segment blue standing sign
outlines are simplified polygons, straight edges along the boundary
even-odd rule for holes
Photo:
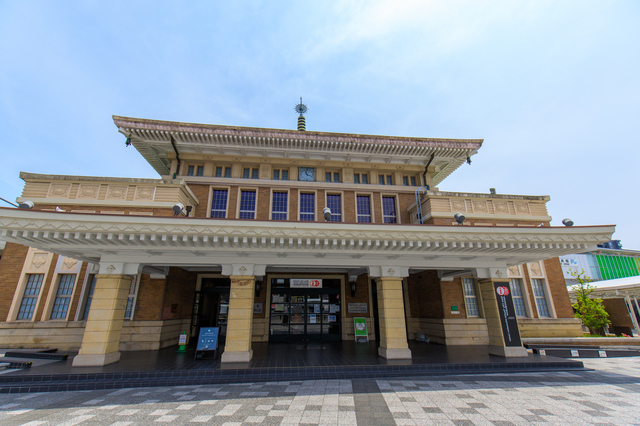
[[[197,359],[202,358],[204,354],[200,354],[200,357],[198,357],[199,352],[213,351],[217,351],[218,345],[219,327],[201,327],[200,330],[195,353],[195,358]],[[217,356],[217,352],[214,355],[215,358]]]

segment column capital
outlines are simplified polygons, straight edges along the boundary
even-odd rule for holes
[[[136,275],[140,273],[143,265],[137,263],[115,262],[105,261],[101,261],[99,267],[99,275]]]
[[[476,279],[480,280],[503,281],[509,281],[508,277],[507,266],[503,267],[479,268],[473,269],[473,275]]]
[[[403,278],[409,276],[409,267],[399,266],[386,265],[384,266],[368,266],[369,276],[372,278]]]
[[[242,263],[238,264],[222,264],[222,275],[231,276],[250,276],[261,277],[265,275],[266,265],[246,263]]]

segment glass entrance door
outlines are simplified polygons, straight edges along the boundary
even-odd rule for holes
[[[340,340],[341,336],[340,327],[341,320],[340,299],[339,290],[330,288],[322,289],[299,289],[273,288],[271,296],[270,329],[270,341],[285,341],[334,340]]]

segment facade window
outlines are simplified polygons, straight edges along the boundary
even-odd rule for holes
[[[331,211],[331,218],[328,220],[331,222],[342,222],[341,209],[341,194],[327,194],[327,206]]]
[[[75,282],[76,274],[60,274],[59,277],[60,277],[57,291],[50,319],[66,319],[67,314]]]
[[[194,176],[195,166],[188,166],[188,171],[187,175],[190,176]]]
[[[300,221],[315,221],[315,194],[311,193],[300,193]]]
[[[378,183],[381,185],[392,185],[392,175],[390,174],[379,174],[378,177]]]
[[[243,178],[248,179],[258,179],[259,177],[259,169],[257,168],[244,168],[243,173]]]
[[[284,192],[274,192],[272,196],[272,220],[287,220],[287,215],[288,193]]]
[[[216,167],[216,177],[221,177],[230,178],[231,176],[231,167]]]
[[[256,197],[256,191],[246,191],[242,190],[240,200],[239,219],[255,219]]]
[[[288,172],[290,172],[286,169],[274,169],[273,172],[273,179],[276,180],[288,180]]]
[[[340,181],[340,176],[339,172],[325,172],[325,181],[328,182],[339,183]]]
[[[395,202],[395,197],[382,197],[383,217],[383,223],[397,223],[396,207]]]
[[[515,309],[517,317],[527,317],[524,298],[522,291],[522,279],[512,278],[510,281],[510,285]]]
[[[32,320],[41,287],[44,279],[44,274],[29,274],[23,297],[17,316],[17,320]]]
[[[465,298],[465,302],[467,314],[467,317],[479,317],[479,313],[477,297],[474,280],[471,278],[462,278],[463,287]]]
[[[371,223],[371,214],[370,201],[370,197],[366,195],[362,196],[358,195],[356,199],[357,219],[357,223]]]
[[[541,279],[531,279],[532,286],[539,317],[550,317],[548,306],[544,290],[544,281]]]
[[[128,295],[127,304],[125,310],[125,319],[133,320],[135,303],[137,295],[138,276],[134,276],[134,278],[131,283],[130,290]]]
[[[83,320],[87,320],[88,318],[89,313],[93,295],[95,289],[97,278],[96,280],[96,275],[92,274],[89,278],[90,284],[85,305],[83,314],[81,318],[79,319]]]
[[[197,175],[198,177],[202,177],[204,174],[204,166],[197,166]]]
[[[354,176],[354,183],[359,184],[368,184],[368,175],[365,173],[355,173]]]
[[[411,176],[403,176],[403,185],[406,186],[416,186],[416,178]]]
[[[213,190],[211,213],[211,218],[226,218],[227,203],[228,195],[228,190]]]

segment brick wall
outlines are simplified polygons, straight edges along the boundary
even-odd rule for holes
[[[138,296],[136,300],[136,307],[134,315],[134,320],[138,321],[155,320],[161,320],[162,316],[166,287],[166,279],[151,279],[149,274],[142,274],[139,285]]]
[[[258,200],[256,212],[256,219],[261,220],[269,220],[271,219],[269,214],[270,210],[270,201],[271,193],[270,188],[259,188],[258,191],[257,198]]]
[[[166,289],[163,307],[163,319],[189,319],[192,313],[194,301],[197,276],[197,272],[189,272],[177,267],[171,267],[166,279]],[[171,312],[172,305],[177,305],[176,312]]]
[[[367,303],[367,313],[348,313],[348,305],[345,306],[347,318],[362,317],[368,317],[373,315],[372,310],[371,302],[369,299],[369,279],[368,274],[360,274],[356,280],[356,291],[354,296],[352,296],[351,287],[351,283],[347,281],[349,277],[345,277],[345,293],[343,297],[345,298],[345,303]]]
[[[557,318],[574,318],[574,313],[570,301],[566,284],[558,257],[544,260],[544,265],[546,272],[550,292],[555,306],[556,314]]]
[[[4,250],[0,259],[0,321],[6,321],[16,289],[27,253],[29,248],[26,246],[7,242]]]
[[[440,285],[440,281],[437,275],[437,270],[408,275],[409,300],[412,318],[444,318],[444,310],[442,290]]]
[[[467,317],[466,309],[464,299],[464,295],[462,287],[462,279],[458,277],[451,281],[441,281],[440,285],[441,287],[442,301],[444,314],[444,318],[448,319],[465,318]],[[460,314],[452,314],[451,307],[454,306],[458,306]],[[477,291],[478,305],[480,308],[480,295]]]
[[[210,185],[204,185],[190,184],[189,188],[195,196],[199,201],[199,203],[192,212],[191,215],[193,217],[209,217],[208,206],[209,206],[209,202],[208,198],[210,193]]]

